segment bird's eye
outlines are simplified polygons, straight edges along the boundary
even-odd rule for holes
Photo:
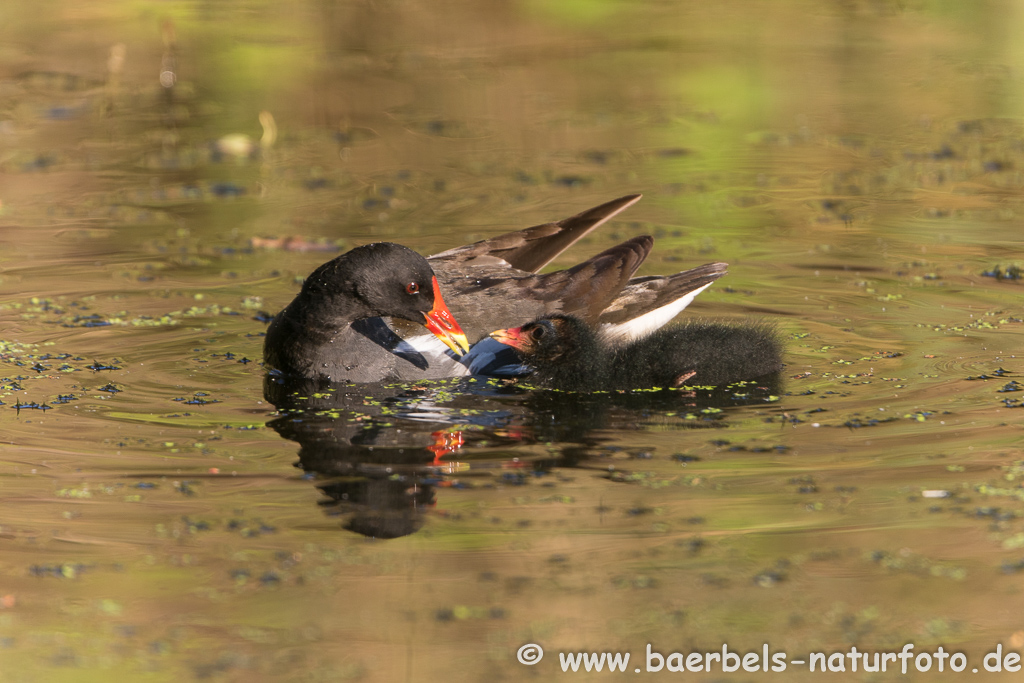
[[[539,325],[530,330],[531,337],[535,340],[539,340],[543,338],[545,334],[545,328]]]
[[[411,295],[419,293],[419,284],[415,282],[410,282],[405,287],[405,291]]]

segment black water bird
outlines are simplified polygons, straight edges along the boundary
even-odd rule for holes
[[[536,273],[564,250],[641,198],[639,194],[622,197],[558,222],[539,225],[423,257],[399,245],[384,243],[359,247],[317,268],[296,297],[271,323],[263,350],[267,364],[287,375],[341,381],[372,382],[520,372],[514,354],[487,336],[495,328],[516,326],[545,315],[568,314],[587,322],[604,345],[619,346],[646,337],[673,318],[710,284],[726,273],[726,263],[711,263],[668,276],[632,277],[653,247],[652,236],[634,237],[570,268],[543,274]],[[433,335],[423,333],[424,314]],[[468,343],[475,343],[470,353],[462,354]]]
[[[781,346],[774,326],[761,322],[725,323],[698,319],[661,329],[644,338],[614,347],[605,341],[584,321],[574,316],[553,315],[538,319],[520,327],[494,331],[492,338],[515,349],[522,359],[532,370],[526,381],[534,385],[563,390],[585,392],[690,386],[721,386],[744,380],[751,380],[775,373],[782,368]]]
[[[266,363],[287,375],[305,377],[324,377],[331,380],[377,381],[398,375],[404,353],[414,354],[408,364],[415,365],[419,353],[382,321],[384,316],[417,323],[458,357],[470,349],[465,335],[443,300],[437,279],[425,258],[405,246],[383,242],[358,247],[320,266],[307,278],[295,299],[271,321],[264,344],[264,356]]]

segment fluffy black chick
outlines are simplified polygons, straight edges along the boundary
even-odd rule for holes
[[[499,330],[491,334],[493,338],[516,349],[521,358],[533,371],[528,380],[532,384],[562,390],[587,392],[681,386],[719,386],[769,375],[782,369],[781,345],[773,325],[760,322],[726,323],[702,320],[694,320],[661,329],[648,336],[619,347],[606,346],[585,322],[573,316],[557,314],[540,318],[520,327]]]

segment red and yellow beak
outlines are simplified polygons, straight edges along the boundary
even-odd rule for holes
[[[423,315],[426,319],[425,326],[458,356],[463,355],[469,351],[469,344],[468,339],[443,300],[437,279],[433,277],[434,308]]]
[[[492,332],[489,336],[501,343],[512,347],[518,350],[527,351],[531,345],[531,341],[528,335],[523,335],[521,326],[513,328],[502,329]]]

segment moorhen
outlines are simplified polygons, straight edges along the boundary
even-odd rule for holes
[[[401,377],[406,365],[420,369],[425,374],[448,358],[439,350],[428,346],[420,349],[399,336],[382,320],[383,316],[420,323],[457,356],[470,350],[466,337],[444,302],[434,272],[424,257],[401,244],[382,242],[358,247],[320,266],[307,278],[295,299],[271,321],[264,343],[264,358],[267,364],[287,375],[298,377],[323,377],[333,381],[345,379],[368,382]]]
[[[519,327],[494,331],[491,337],[515,349],[533,371],[526,380],[531,384],[560,390],[585,392],[689,386],[719,386],[769,375],[781,369],[781,347],[774,326],[760,322],[730,323],[696,320],[661,329],[644,338],[616,347],[603,340],[580,318],[564,315],[550,315]]]
[[[616,199],[564,220],[509,233],[423,258],[405,247],[388,243],[361,246],[319,267],[308,278],[296,298],[272,320],[264,343],[265,363],[286,375],[336,381],[371,382],[449,377],[470,374],[515,374],[523,371],[514,351],[487,337],[495,328],[515,326],[548,314],[572,314],[594,327],[603,344],[620,345],[645,336],[671,320],[711,283],[726,273],[726,263],[712,263],[668,276],[632,277],[653,246],[652,236],[634,237],[569,269],[543,274],[536,273],[566,248],[641,198],[637,193]],[[423,332],[424,315],[433,320],[433,335]],[[460,354],[468,342],[477,342],[469,354]]]

